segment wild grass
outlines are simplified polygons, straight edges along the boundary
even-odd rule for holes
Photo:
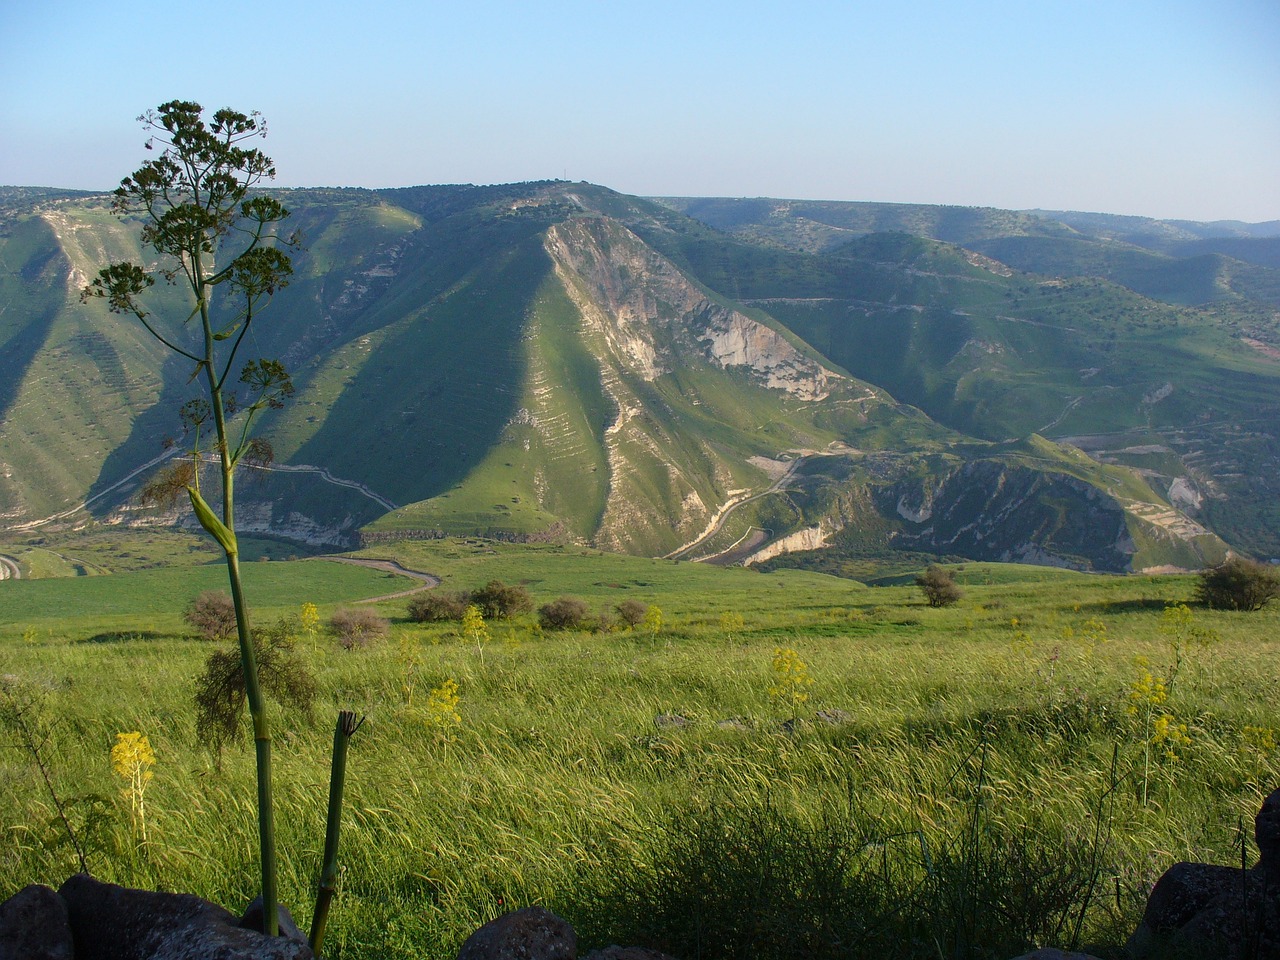
[[[542,632],[532,615],[492,623],[482,651],[452,624],[411,624],[401,600],[377,605],[393,622],[391,639],[365,650],[343,651],[328,637],[297,647],[320,687],[314,721],[282,712],[277,752],[282,898],[300,917],[309,914],[322,843],[333,711],[349,707],[369,717],[350,747],[338,893],[326,938],[333,958],[451,957],[475,926],[511,907],[542,902],[576,924],[584,948],[615,942],[649,945],[682,958],[1006,957],[1036,945],[1086,948],[1102,957],[1117,956],[1156,877],[1176,859],[1239,863],[1238,827],[1280,781],[1276,738],[1278,610],[1244,614],[1194,609],[1180,628],[1164,611],[1193,594],[1192,577],[1116,578],[971,563],[955,571],[966,596],[952,608],[930,609],[914,586],[867,587],[810,573],[724,570],[563,548],[446,541],[403,545],[402,563],[441,575],[447,589],[475,589],[492,578],[527,585],[536,603],[571,594],[597,608],[634,598],[662,608],[661,631]],[[15,622],[0,645],[4,690],[24,696],[41,718],[45,759],[77,825],[96,794],[110,819],[87,832],[89,867],[104,880],[195,892],[239,909],[255,887],[252,772],[247,753],[228,751],[221,764],[194,740],[192,685],[210,645],[177,635],[179,606],[155,594],[155,609],[113,614],[113,624],[157,625],[152,636],[88,645],[57,629],[53,615],[27,640]],[[0,750],[0,779],[12,800],[0,812],[0,896],[32,881],[58,883],[77,866],[28,751]],[[140,843],[109,761],[117,733],[147,735],[156,757],[146,795],[147,841]],[[1160,709],[1188,728],[1170,757],[1128,707],[1142,668],[1165,675],[1179,665]],[[779,648],[804,664],[805,701],[770,696]],[[430,696],[444,689],[460,721],[440,722]],[[335,589],[316,584],[293,598],[335,604]],[[1186,643],[1190,627],[1208,643]]]

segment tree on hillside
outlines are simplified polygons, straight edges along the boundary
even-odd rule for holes
[[[490,580],[484,587],[471,594],[471,602],[479,607],[485,619],[510,619],[533,609],[533,601],[527,589],[521,585],[507,585],[499,580]]]
[[[955,603],[963,597],[963,590],[955,583],[953,574],[948,570],[935,564],[930,564],[923,573],[915,577],[915,583],[921,590],[929,606],[934,607],[944,607]]]
[[[276,175],[272,161],[250,143],[266,134],[258,115],[219,109],[207,123],[200,104],[174,100],[139,118],[149,137],[145,148],[161,152],[121,182],[113,197],[113,211],[122,218],[141,218],[141,242],[155,253],[146,263],[112,262],[83,290],[82,299],[103,298],[111,311],[134,316],[153,337],[190,366],[191,382],[201,384],[200,392],[178,411],[191,443],[191,457],[180,459],[147,486],[149,495],[171,500],[186,492],[199,523],[223,548],[235,612],[242,670],[254,732],[263,902],[267,934],[278,934],[276,879],[271,781],[271,734],[244,597],[235,528],[234,479],[238,464],[270,460],[270,445],[251,433],[258,413],[281,405],[294,390],[288,373],[277,359],[244,356],[254,340],[246,336],[275,292],[286,286],[293,269],[288,251],[297,247],[297,236],[282,236],[278,229],[289,213],[277,199],[250,191]],[[171,317],[156,317],[145,307],[146,295],[158,278],[184,291],[187,307]],[[202,494],[200,466],[207,454],[216,469],[220,516]]]
[[[1197,589],[1197,600],[1212,608],[1246,611],[1257,611],[1271,600],[1280,597],[1280,568],[1239,557],[1232,557],[1219,566],[1202,571]]]

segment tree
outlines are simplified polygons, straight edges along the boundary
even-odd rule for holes
[[[1218,567],[1202,571],[1197,589],[1197,599],[1208,607],[1245,611],[1255,611],[1261,609],[1267,602],[1280,596],[1280,568],[1239,557],[1232,557]]]
[[[191,440],[191,458],[181,459],[146,486],[150,496],[172,500],[186,492],[199,523],[219,544],[224,553],[236,619],[245,690],[254,730],[263,906],[267,934],[278,935],[270,727],[244,599],[234,516],[234,476],[239,463],[270,460],[270,445],[251,434],[258,413],[279,406],[294,391],[289,375],[278,359],[242,357],[247,334],[274,293],[286,286],[293,269],[288,251],[298,246],[297,236],[281,236],[279,226],[289,215],[279,200],[252,190],[275,176],[273,162],[249,142],[266,134],[258,115],[221,109],[206,123],[200,104],[174,100],[138,118],[148,133],[147,150],[160,146],[161,154],[124,179],[114,193],[113,210],[122,218],[142,218],[141,241],[159,261],[110,263],[83,291],[82,299],[103,298],[112,312],[134,316],[155,339],[191,366],[191,381],[203,384],[199,395],[183,404],[178,414]],[[185,293],[190,312],[161,320],[143,306],[158,277]],[[201,494],[202,442],[211,431],[221,506],[220,517]]]
[[[589,615],[588,605],[580,599],[569,597],[561,597],[538,608],[539,623],[545,629],[576,629],[582,627]]]
[[[930,564],[923,573],[915,578],[915,583],[921,589],[929,606],[934,607],[945,607],[953,604],[963,597],[963,590],[955,583],[953,574],[948,570],[935,564]]]
[[[635,599],[628,599],[619,603],[615,608],[620,619],[629,627],[634,628],[642,624],[649,608],[648,604]]]
[[[472,593],[469,601],[479,607],[485,619],[508,619],[533,610],[533,601],[527,589],[521,585],[507,585],[499,580],[491,580],[482,588]]]

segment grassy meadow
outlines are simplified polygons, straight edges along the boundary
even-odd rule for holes
[[[475,926],[514,906],[540,902],[573,922],[583,949],[614,943],[648,945],[681,958],[1008,957],[1038,945],[1077,947],[1115,958],[1139,919],[1149,886],[1177,859],[1233,864],[1254,856],[1251,821],[1264,795],[1280,784],[1277,734],[1280,604],[1250,615],[1179,606],[1194,595],[1194,577],[1107,577],[986,563],[952,567],[966,594],[954,607],[930,609],[910,582],[876,587],[805,571],[750,572],[553,546],[449,540],[390,545],[368,552],[441,577],[443,590],[475,589],[493,578],[526,585],[537,604],[572,594],[601,612],[633,598],[662,611],[635,629],[541,631],[534,615],[487,623],[487,636],[464,636],[456,624],[411,624],[403,598],[373,605],[392,622],[387,640],[346,652],[324,631],[297,630],[296,656],[319,682],[314,714],[275,709],[277,814],[282,898],[307,928],[321,851],[332,726],[339,708],[367,715],[350,748],[339,894],[329,923],[325,955],[335,958],[451,958]],[[194,593],[221,585],[216,564],[0,584],[0,705],[5,709],[0,765],[0,898],[33,881],[57,885],[79,867],[49,791],[52,785],[97,877],[127,885],[194,892],[239,910],[254,894],[257,880],[252,751],[243,744],[217,757],[194,737],[193,682],[215,645],[188,635],[179,614]],[[246,582],[260,624],[317,603],[323,623],[341,605],[414,587],[414,581],[348,565],[308,560],[247,564]],[[109,759],[117,733],[146,734],[156,755],[140,818]]]

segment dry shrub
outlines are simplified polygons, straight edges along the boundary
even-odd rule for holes
[[[190,602],[183,613],[183,619],[198,635],[207,640],[224,640],[236,634],[237,630],[236,614],[233,601],[230,595],[221,591],[209,590],[201,593]]]
[[[197,679],[195,697],[197,738],[216,751],[243,738],[243,725],[240,721],[244,711],[246,694],[240,650],[237,646],[212,653],[207,660],[204,671]],[[251,634],[256,655],[259,680],[264,691],[279,702],[295,708],[309,717],[317,691],[316,681],[294,654],[298,622],[295,618],[284,618],[267,628],[254,629]]]
[[[330,628],[336,636],[340,645],[346,650],[367,646],[386,637],[389,631],[389,622],[369,607],[341,608],[333,614],[330,620]]]

